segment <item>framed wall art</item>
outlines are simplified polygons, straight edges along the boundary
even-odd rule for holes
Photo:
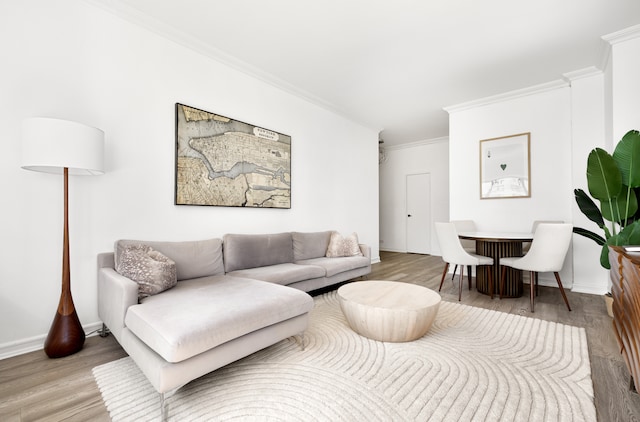
[[[505,198],[522,198],[531,196],[530,175],[530,132],[513,135],[488,139],[480,141],[480,199]]]
[[[197,205],[270,208],[291,208],[291,137],[265,128],[249,124],[203,110],[176,103],[176,144],[175,205]]]

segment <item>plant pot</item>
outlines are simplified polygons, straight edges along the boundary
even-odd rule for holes
[[[604,297],[605,302],[607,310],[608,315],[613,318],[613,297],[609,294],[605,294]]]

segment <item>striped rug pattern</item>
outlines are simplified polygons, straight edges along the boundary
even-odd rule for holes
[[[256,421],[596,421],[589,357],[585,329],[442,301],[435,324],[423,338],[410,343],[385,343],[367,339],[352,332],[342,314],[336,292],[316,297],[303,352],[296,337],[288,339],[200,378],[183,387],[167,399],[169,421],[220,421],[231,420]],[[95,367],[93,373],[113,422],[159,420],[159,396],[129,357]]]

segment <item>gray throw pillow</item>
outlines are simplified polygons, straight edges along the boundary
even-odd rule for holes
[[[116,264],[116,271],[120,274],[138,283],[138,299],[140,300],[146,297],[160,293],[177,285],[176,266],[174,261],[147,245],[143,244],[131,244],[123,247],[120,251],[119,261]]]
[[[355,232],[348,236],[344,237],[334,230],[331,235],[331,236],[325,257],[339,257],[362,256],[357,235]]]

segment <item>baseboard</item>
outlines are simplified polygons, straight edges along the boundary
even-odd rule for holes
[[[569,290],[573,292],[597,295],[603,295],[604,293],[599,286],[580,285],[574,281],[572,285],[567,285],[563,280],[563,286],[565,290]],[[543,275],[539,275],[538,283],[541,286],[558,288],[558,284],[553,275],[550,273]],[[524,282],[528,283],[528,277],[526,277]]]
[[[601,286],[578,285],[574,283],[573,287],[571,289],[572,292],[589,294],[598,295],[603,295],[606,293],[606,289],[603,290]]]
[[[386,247],[384,248],[380,248],[380,251],[389,252],[403,253],[407,253],[406,249],[403,250],[391,248]]]
[[[46,338],[46,334],[41,335],[6,343],[0,345],[0,360],[44,349],[44,342]],[[82,326],[87,337],[97,334],[97,330],[102,329],[102,322],[96,322]]]

